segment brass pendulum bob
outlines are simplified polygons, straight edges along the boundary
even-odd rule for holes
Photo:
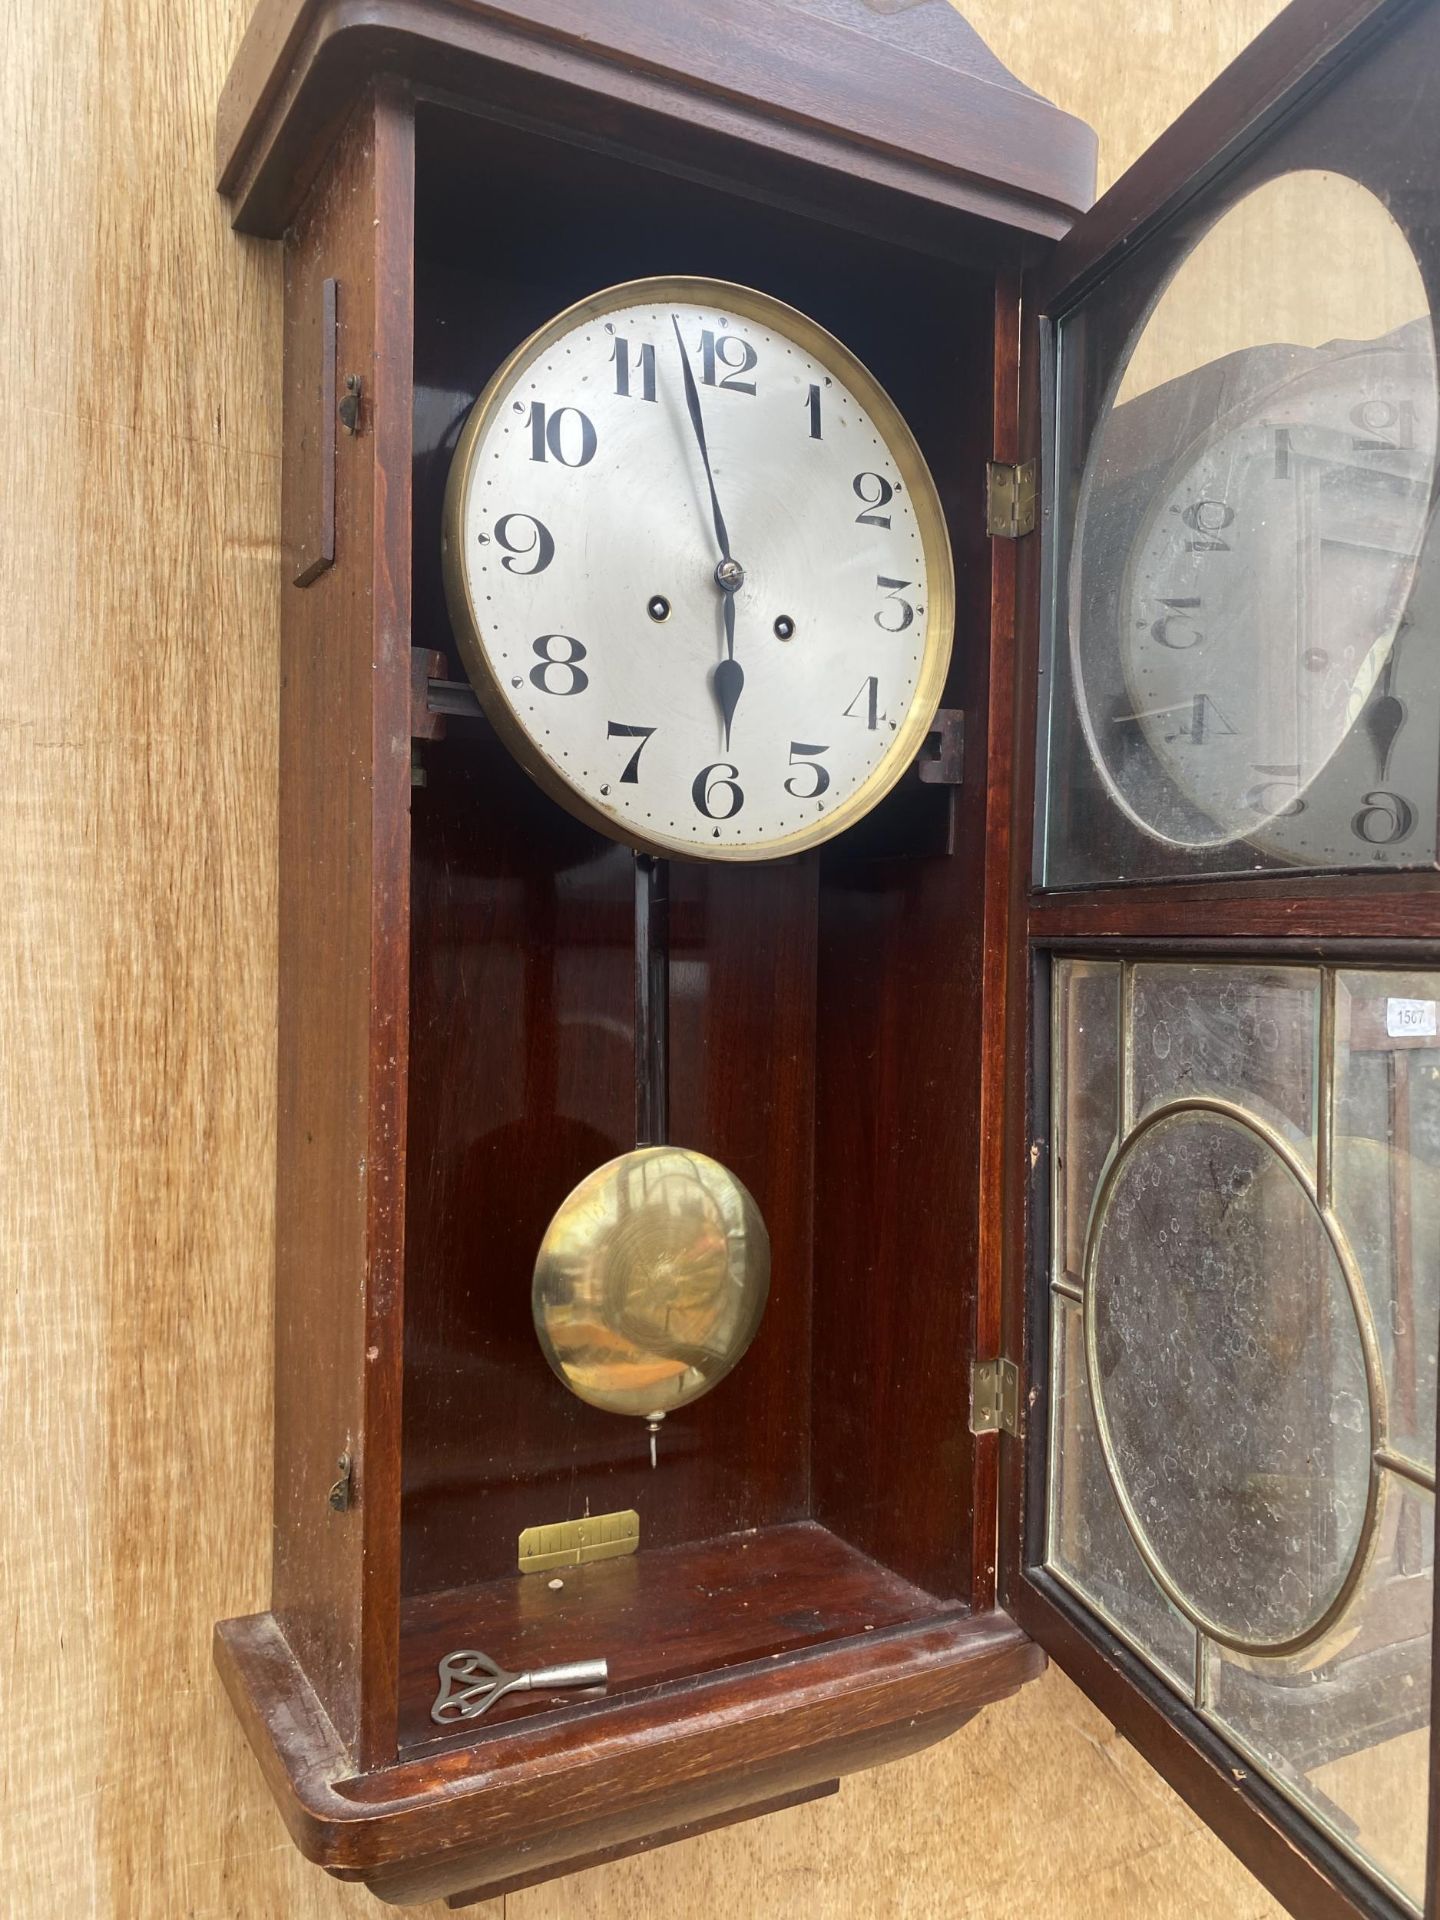
[[[643,1418],[649,1427],[651,1466],[657,1464],[657,1436],[664,1418],[715,1386],[743,1356],[758,1328],[769,1289],[770,1251],[765,1223],[750,1193],[728,1169],[703,1153],[668,1145],[668,870],[664,860],[635,855],[636,1148],[596,1169],[576,1186],[557,1210],[542,1240],[533,1273],[532,1306],[537,1337],[551,1367],[570,1390],[590,1405]]]

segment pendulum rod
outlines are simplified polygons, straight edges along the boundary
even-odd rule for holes
[[[667,861],[638,851],[634,857],[635,1127],[637,1148],[666,1146],[668,1142],[669,895]],[[657,1466],[657,1438],[665,1413],[656,1410],[648,1419],[651,1470]]]
[[[634,858],[635,1099],[636,1147],[668,1145],[669,894],[667,860],[638,852]]]

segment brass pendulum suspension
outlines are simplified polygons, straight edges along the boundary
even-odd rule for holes
[[[587,1175],[562,1203],[543,1238],[534,1269],[532,1306],[537,1336],[551,1367],[570,1390],[590,1405],[643,1418],[649,1431],[651,1468],[658,1464],[657,1438],[664,1418],[715,1386],[745,1353],[759,1325],[769,1286],[769,1242],[763,1219],[749,1192],[727,1168],[703,1154],[669,1145],[668,1074],[669,899],[667,862],[645,854],[635,855],[635,1148]]]

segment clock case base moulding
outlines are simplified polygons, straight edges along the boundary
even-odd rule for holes
[[[954,982],[994,979],[1009,797],[986,782],[990,737],[1008,742],[1004,646],[1015,549],[984,531],[985,461],[1013,455],[1018,270],[1089,197],[1093,136],[1009,79],[944,0],[883,13],[855,0],[815,7],[732,0],[719,46],[713,10],[642,0],[595,11],[571,4],[272,4],[259,10],[221,105],[219,167],[240,228],[284,240],[285,271],[275,1549],[270,1611],[216,1629],[220,1672],[297,1844],[329,1870],[397,1903],[478,1897],[826,1791],[840,1775],[938,1739],[1039,1670],[1039,1651],[993,1607],[998,1442],[968,1431],[970,1357],[998,1324],[998,1168],[979,994]],[[711,274],[767,288],[827,325],[871,366],[925,443],[961,572],[955,654],[942,703],[967,718],[964,804],[911,771],[870,819],[820,853],[741,871],[677,864],[672,879],[671,1133],[726,1161],[757,1197],[772,1234],[776,1277],[762,1333],[730,1379],[671,1422],[653,1475],[642,1429],[576,1403],[550,1376],[529,1327],[529,1266],[555,1201],[632,1138],[632,860],[539,794],[482,721],[431,711],[427,683],[462,678],[444,607],[438,534],[448,460],[467,408],[508,351],[546,316],[600,286],[654,271]],[[439,1658],[474,1645],[515,1669],[607,1657],[605,1696],[511,1695],[479,1724],[439,1730],[428,1719]],[[588,1503],[642,1513],[641,1552],[549,1580],[516,1572],[517,1536]]]
[[[1002,1615],[954,1613],[927,1623],[855,1636],[792,1657],[742,1665],[582,1710],[583,1721],[560,1711],[494,1729],[487,1738],[358,1774],[271,1613],[227,1623],[219,1631],[216,1650],[222,1677],[297,1847],[339,1879],[363,1881],[380,1899],[404,1906],[445,1897],[458,1906],[831,1792],[840,1775],[903,1756],[954,1732],[984,1706],[1013,1692],[1044,1667],[1040,1650]]]

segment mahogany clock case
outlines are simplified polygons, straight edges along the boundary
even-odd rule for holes
[[[631,0],[603,19],[552,0],[504,8],[270,3],[240,57],[221,118],[221,175],[245,225],[286,238],[275,1556],[271,1611],[218,1629],[217,1662],[295,1838],[312,1858],[398,1902],[495,1890],[829,1787],[837,1774],[934,1740],[1039,1670],[1037,1650],[993,1609],[997,1440],[969,1432],[971,1357],[998,1325],[998,1017],[981,1017],[998,978],[1009,791],[990,763],[992,645],[1007,645],[1014,546],[986,535],[986,463],[1014,431],[1019,268],[1087,196],[1092,138],[1007,78],[943,0],[890,15],[851,0],[817,9],[732,0],[730,52],[717,71],[706,12]],[[754,1347],[720,1387],[666,1422],[654,1471],[643,1426],[581,1404],[552,1375],[530,1328],[530,1273],[549,1215],[581,1177],[635,1142],[635,875],[630,852],[581,825],[534,786],[468,704],[443,598],[440,528],[448,463],[467,411],[497,366],[539,323],[599,287],[657,272],[734,280],[778,296],[828,328],[870,368],[915,431],[935,479],[956,558],[957,608],[944,758],[908,774],[869,819],[826,850],[767,865],[671,865],[669,1137],[724,1161],[757,1199],[772,1238],[772,1292]],[[459,1733],[430,1720],[440,1657],[471,1645],[513,1667],[606,1657],[604,1696],[519,1695]],[[518,1573],[522,1529],[631,1507],[641,1516],[638,1554],[545,1577]],[[857,134],[823,120],[845,84]],[[805,37],[798,64],[776,54],[780,25]]]
[[[547,1656],[610,1655],[612,1691],[955,1607],[970,1598],[973,1444],[963,1417],[975,1298],[978,1114],[952,1092],[978,1075],[983,810],[951,807],[951,789],[910,782],[864,831],[812,856],[744,872],[682,862],[671,867],[670,1136],[730,1165],[756,1196],[772,1236],[774,1281],[764,1323],[748,1356],[726,1383],[666,1424],[653,1473],[642,1427],[582,1405],[551,1377],[530,1328],[529,1273],[550,1213],[579,1178],[634,1142],[633,870],[629,852],[576,823],[529,782],[484,723],[448,722],[447,738],[419,747],[426,782],[413,793],[402,1587],[409,1619],[444,1617],[446,1633],[490,1615],[501,1637],[525,1591],[514,1575],[517,1534],[533,1523],[636,1507],[643,1549],[633,1565],[580,1578],[573,1608],[555,1607]],[[972,743],[967,779],[982,781],[990,556],[978,498],[991,431],[993,277],[603,156],[576,157],[558,143],[424,105],[417,112],[413,601],[416,644],[446,655],[445,677],[464,679],[444,612],[439,521],[450,457],[470,403],[507,352],[547,317],[601,285],[663,271],[729,278],[779,296],[831,328],[872,370],[919,435],[946,510],[960,580],[956,646],[944,706],[963,708]],[[430,1629],[402,1683],[401,1744],[429,1741]],[[702,1567],[710,1599],[667,1633],[646,1631],[651,1583],[677,1606]],[[610,1640],[585,1586],[627,1585],[621,1640]]]

